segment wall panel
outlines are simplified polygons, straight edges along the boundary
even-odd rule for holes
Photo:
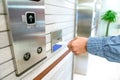
[[[49,32],[53,31],[66,28],[67,27],[71,27],[69,26],[73,27],[74,25],[74,21],[73,20],[71,21],[59,23],[56,23],[48,25],[46,25],[46,33],[51,33]],[[66,30],[66,32],[67,32],[67,31]]]
[[[7,15],[0,15],[0,31],[3,31],[7,30],[6,23],[6,21],[5,16]],[[0,8],[1,10],[1,6]]]
[[[58,23],[63,23],[61,22],[65,23],[63,22],[73,21],[74,19],[74,15],[70,16],[71,15],[46,15],[45,18],[46,22],[45,20],[45,24]]]
[[[0,0],[0,14],[3,14],[4,13],[3,4],[3,0]]]
[[[7,48],[0,49],[0,64],[1,64],[12,59],[12,57],[10,47],[5,47]]]
[[[60,0],[62,1],[56,0],[51,0],[53,1],[47,0],[45,0],[45,3],[50,5],[54,5],[62,7],[66,7],[69,8],[74,9],[74,1],[76,0],[72,1],[72,4],[71,1],[65,0]]]
[[[73,15],[74,13],[73,9],[70,9],[56,6],[46,5],[46,14],[53,14],[66,15]]]
[[[8,62],[1,65],[0,66],[0,79],[4,78],[5,77],[10,74],[10,73],[15,71],[13,64],[13,61],[12,60]]]
[[[9,41],[8,34],[7,32],[1,32],[0,35],[0,48],[2,48],[9,45]]]

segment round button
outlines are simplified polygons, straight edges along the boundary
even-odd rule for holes
[[[28,52],[24,54],[23,58],[26,62],[27,61],[29,60],[31,56],[30,52]]]
[[[42,51],[42,47],[38,47],[37,50],[37,52],[39,55]]]

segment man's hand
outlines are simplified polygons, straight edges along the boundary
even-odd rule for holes
[[[77,55],[81,54],[85,54],[87,51],[87,44],[88,38],[82,37],[77,37],[75,38],[68,43],[68,46],[69,50],[70,50]]]

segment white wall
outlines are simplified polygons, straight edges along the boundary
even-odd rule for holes
[[[18,77],[15,74],[15,70],[13,63],[13,59],[14,59],[11,54],[12,54],[11,51],[10,47],[12,43],[9,43],[8,31],[10,31],[7,28],[6,18],[5,18],[7,15],[4,10],[3,7],[4,6],[3,1],[5,0],[0,0],[0,80],[22,80],[20,79],[27,80],[32,80],[32,78],[36,76],[43,70],[48,66],[60,56],[61,56],[61,54],[65,52],[66,48],[62,48],[60,52],[53,53],[51,54],[51,45],[50,32],[55,30],[62,29],[63,31],[62,36],[63,34],[63,41],[67,42],[66,43],[72,39],[74,34],[74,10],[75,0],[44,0],[45,2],[45,19],[46,35],[47,40],[46,41],[47,47],[46,45],[47,51],[47,55],[50,55],[54,54],[54,57],[52,58],[48,58],[51,60],[47,60],[46,63],[41,65],[41,63],[38,64],[32,68],[24,74]]]
[[[87,76],[88,80],[120,80],[120,63],[118,63],[110,62],[103,58],[89,54],[88,69]],[[106,11],[110,9],[114,10],[115,11],[119,14],[120,10],[120,4],[119,6],[120,0],[111,0],[113,1],[107,0],[102,0],[102,7],[101,7],[99,20],[98,27],[98,31],[97,36],[104,36],[106,24],[105,22],[100,20],[101,19],[101,15]],[[115,22],[115,23],[110,24],[110,28],[109,35],[116,35],[120,34],[120,28],[117,27],[120,27],[119,23],[120,23],[120,22]],[[95,34],[91,36],[96,36]],[[94,29],[93,32],[91,33],[94,33]]]

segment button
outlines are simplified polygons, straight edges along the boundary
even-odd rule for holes
[[[42,51],[42,47],[38,47],[37,50],[37,52],[39,55]]]
[[[26,20],[27,24],[35,24],[36,21],[35,14],[34,12],[26,12]]]
[[[24,54],[23,58],[26,62],[27,61],[29,60],[31,56],[30,52],[28,52]]]

